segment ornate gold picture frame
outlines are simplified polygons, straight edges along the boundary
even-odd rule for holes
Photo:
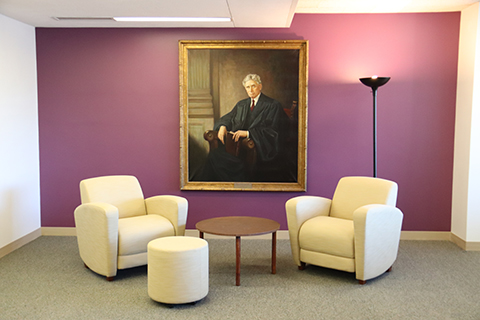
[[[180,177],[182,190],[278,191],[306,191],[306,184],[307,106],[308,40],[224,41],[181,40],[179,44],[180,112]]]

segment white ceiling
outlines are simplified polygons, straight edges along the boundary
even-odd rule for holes
[[[408,12],[446,12],[459,11],[479,1],[480,0],[299,0],[295,13],[385,13]]]
[[[458,11],[480,0],[168,0],[0,0],[0,14],[36,27],[139,27],[221,27],[225,28],[242,27],[248,28],[281,27],[289,27],[295,13],[374,13],[397,12],[433,12]],[[152,17],[156,16],[167,17],[231,17],[231,22],[116,22],[111,17],[127,17],[130,16]]]

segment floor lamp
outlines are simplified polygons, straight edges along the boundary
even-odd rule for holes
[[[372,88],[373,102],[373,176],[377,178],[377,88],[387,83],[390,79],[390,77],[383,77],[373,76],[366,78],[361,78],[359,79],[363,84]]]

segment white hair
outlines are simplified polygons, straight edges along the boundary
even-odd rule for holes
[[[261,84],[262,83],[259,75],[255,74],[249,74],[243,79],[242,84],[244,87],[247,81],[252,80],[259,84]]]

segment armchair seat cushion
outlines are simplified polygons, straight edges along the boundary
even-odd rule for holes
[[[306,221],[302,226],[299,233],[299,240],[300,248],[311,251],[348,258],[355,258],[354,237],[354,225],[352,220],[331,217],[329,216],[318,216]]]
[[[137,254],[146,252],[148,243],[152,240],[162,237],[169,236],[174,236],[175,232],[172,223],[167,218],[154,214],[149,215],[145,215],[119,219],[118,224],[118,252],[119,256]]]

